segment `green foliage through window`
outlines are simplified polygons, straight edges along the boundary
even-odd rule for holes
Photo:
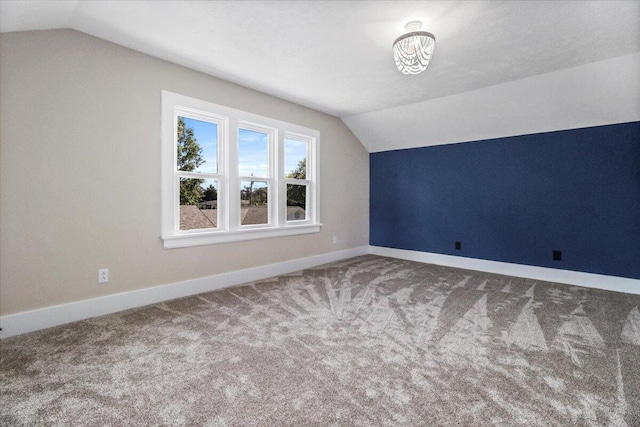
[[[184,118],[178,117],[177,142],[177,169],[182,171],[192,172],[206,161],[202,156],[202,149],[195,138],[193,129],[186,126]],[[202,201],[205,191],[201,186],[204,180],[191,178],[180,178],[180,205],[196,205]]]

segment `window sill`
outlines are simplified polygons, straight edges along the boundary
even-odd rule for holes
[[[217,231],[198,233],[167,236],[162,238],[164,243],[164,248],[167,249],[196,246],[225,243],[258,239],[306,234],[319,232],[322,224],[306,224],[275,228],[248,229],[230,232]]]

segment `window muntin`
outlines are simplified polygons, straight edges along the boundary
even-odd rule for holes
[[[165,248],[179,247],[316,232],[320,231],[319,210],[319,188],[317,170],[319,132],[311,129],[168,92],[162,91],[163,126],[162,233]],[[178,142],[178,128],[180,118],[192,130],[195,140],[203,142],[200,153],[204,162],[188,168],[179,163]],[[303,159],[306,164],[294,174],[296,168]]]

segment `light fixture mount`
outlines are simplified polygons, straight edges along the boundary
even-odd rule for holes
[[[431,32],[421,31],[422,25],[422,21],[411,21],[406,24],[405,29],[407,33],[397,38],[393,43],[394,57],[398,70],[404,74],[411,75],[418,74],[426,70],[433,55],[433,51],[435,46],[435,37]]]

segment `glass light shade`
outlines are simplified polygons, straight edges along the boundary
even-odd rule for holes
[[[407,24],[405,28],[409,32],[399,37],[393,44],[394,53],[394,57],[398,70],[405,74],[418,74],[426,70],[432,57],[435,44],[435,35],[425,31],[420,31],[422,24],[418,21],[412,21]]]

